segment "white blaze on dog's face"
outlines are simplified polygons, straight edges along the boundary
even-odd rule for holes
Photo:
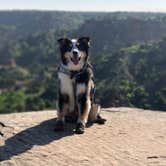
[[[70,40],[66,38],[62,38],[58,40],[58,41],[60,45],[61,57],[62,63],[64,67],[71,71],[77,71],[81,69],[84,65],[86,62],[88,58],[89,42],[89,37],[82,37],[78,39],[74,39]]]

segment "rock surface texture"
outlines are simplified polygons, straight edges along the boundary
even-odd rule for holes
[[[75,124],[67,124],[64,132],[55,132],[54,129],[56,115],[56,111],[46,111],[22,113],[17,113],[2,115],[0,115],[0,166],[91,166],[137,166],[166,166],[166,112],[152,111],[133,108],[126,108],[113,108],[103,109],[102,113],[103,117],[107,119],[106,125],[101,125],[95,124],[87,128],[86,129],[84,135],[78,135],[74,134]]]

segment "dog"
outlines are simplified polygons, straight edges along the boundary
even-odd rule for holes
[[[95,122],[102,124],[107,120],[101,118],[100,113],[100,106],[93,103],[94,99],[94,88],[95,90],[94,79],[93,68],[89,61],[89,57],[90,37],[79,37],[81,38],[71,40],[67,38],[60,38],[58,41],[60,50],[61,58],[61,63],[58,70],[58,115],[55,127],[55,131],[59,131],[64,129],[64,124],[67,119],[70,121],[71,119],[76,118],[76,125],[75,134],[83,134],[88,121]]]

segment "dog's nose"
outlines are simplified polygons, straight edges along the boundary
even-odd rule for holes
[[[73,55],[76,59],[78,56],[78,52],[77,51],[73,51]]]

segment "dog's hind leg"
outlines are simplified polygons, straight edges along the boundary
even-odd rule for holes
[[[106,119],[102,118],[100,114],[101,110],[101,108],[99,104],[97,104],[93,103],[90,111],[88,119],[88,123],[90,124],[94,123],[103,124],[106,122]]]

